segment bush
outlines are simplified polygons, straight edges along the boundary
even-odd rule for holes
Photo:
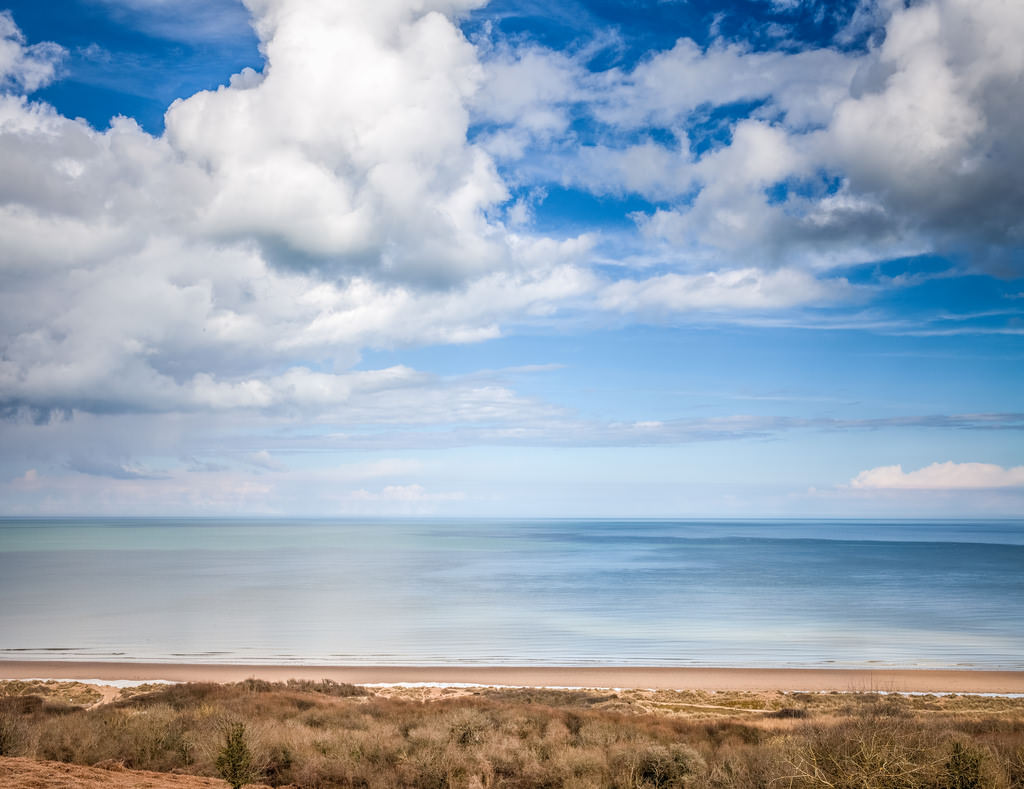
[[[700,755],[692,748],[683,744],[662,745],[655,742],[631,747],[624,760],[628,768],[629,781],[628,786],[655,789],[667,789],[677,787],[683,787],[688,779],[704,769],[705,765]]]
[[[245,741],[245,726],[241,723],[233,723],[225,734],[225,743],[216,760],[216,766],[221,777],[231,785],[232,789],[240,789],[244,784],[254,781],[259,777],[257,771],[253,766],[252,755]]]
[[[809,717],[809,712],[803,708],[797,708],[787,707],[768,713],[765,717],[775,719],[803,719]]]
[[[291,679],[287,681],[286,686],[289,690],[297,690],[303,692],[313,692],[335,697],[356,697],[372,695],[368,690],[362,687],[347,683],[339,683],[329,679],[324,679],[317,681]]]
[[[132,768],[226,777],[232,785],[255,780],[320,789],[545,789],[960,789],[1024,789],[1024,699],[941,700],[949,709],[934,710],[913,698],[903,704],[910,714],[889,716],[887,703],[870,697],[786,697],[789,708],[814,708],[811,720],[772,721],[759,698],[734,714],[719,704],[695,715],[684,705],[656,713],[627,695],[595,705],[595,694],[544,692],[543,703],[520,692],[487,691],[426,701],[383,692],[352,696],[348,686],[326,684],[245,683],[228,686],[170,686],[88,711],[25,697],[0,698],[0,748],[7,754],[90,765],[106,762]]]
[[[868,715],[833,726],[810,729],[794,765],[796,774],[794,783],[798,785],[834,789],[923,789],[935,785],[938,775],[937,743],[918,728],[902,722],[873,715]]]
[[[954,742],[949,759],[945,762],[944,781],[944,789],[981,789],[983,784],[981,768],[982,764],[982,753],[976,749],[967,747],[959,742]]]
[[[471,709],[460,714],[456,715],[450,726],[450,740],[463,747],[482,744],[493,723],[486,716]]]
[[[24,726],[19,715],[12,711],[0,709],[0,757],[18,755],[24,740]]]

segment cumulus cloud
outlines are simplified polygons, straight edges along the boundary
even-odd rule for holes
[[[117,118],[102,132],[19,95],[0,95],[0,280],[0,410],[8,414],[29,408],[43,418],[52,411],[128,412],[332,407],[345,401],[355,378],[344,374],[364,349],[417,344],[474,342],[498,336],[503,321],[548,314],[592,291],[598,282],[585,265],[593,240],[585,236],[558,240],[509,232],[486,213],[506,192],[485,151],[467,141],[468,101],[483,77],[475,52],[450,18],[473,3],[338,4],[308,0],[251,3],[268,62],[261,75],[247,68],[227,86],[178,102],[168,111],[166,135],[152,138],[130,119]],[[28,48],[7,14],[8,37],[19,49],[10,73],[25,75],[34,57],[55,47]]]
[[[743,45],[717,41],[704,50],[689,38],[682,38],[670,50],[653,55],[628,72],[616,70],[603,74],[602,78],[610,87],[596,104],[595,115],[599,120],[619,127],[638,128],[649,125],[667,128],[684,128],[693,110],[705,105],[727,105],[743,102],[770,102],[774,111],[783,114],[789,126],[799,128],[828,122],[830,107],[847,95],[849,82],[857,67],[856,58],[831,49],[809,50],[795,53],[751,51]]]
[[[890,16],[884,43],[863,62],[851,86],[851,95],[837,105],[828,130],[821,141],[825,161],[844,172],[853,191],[880,197],[888,209],[911,228],[922,228],[942,234],[949,244],[971,244],[994,253],[1000,249],[1008,263],[1019,260],[1024,230],[1019,218],[1024,204],[1024,189],[1014,175],[1024,164],[1024,144],[1018,131],[1024,122],[1024,57],[1017,42],[1024,31],[1024,7],[1013,2],[945,0],[914,5]]]
[[[245,464],[268,471],[279,471],[283,470],[287,467],[274,457],[271,453],[266,450],[260,450],[260,451],[243,455],[240,459]]]
[[[631,67],[594,73],[565,62],[549,90],[533,89],[529,104],[533,115],[565,113],[566,95],[577,95],[576,114],[592,123],[587,140],[573,138],[553,152],[547,143],[529,147],[530,132],[494,111],[484,117],[504,127],[494,136],[505,156],[519,156],[518,174],[580,187],[599,195],[629,193],[673,204],[650,212],[641,225],[648,237],[688,251],[706,267],[796,265],[819,269],[928,252],[962,256],[982,269],[1008,275],[1022,270],[1024,191],[1016,175],[1024,166],[1024,143],[1018,130],[1024,125],[1024,58],[1017,43],[1024,34],[1024,6],[1004,0],[940,0],[906,5],[888,2],[864,2],[836,43],[846,43],[873,26],[877,34],[865,52],[828,48],[765,52],[720,39],[703,48],[687,38]],[[674,142],[634,141],[651,126],[675,137]],[[723,113],[718,135],[705,140],[705,123],[714,110]],[[533,47],[523,63],[540,60]],[[575,91],[563,87],[567,77],[575,80]],[[522,65],[526,77],[536,69]]]
[[[124,117],[99,130],[31,99],[29,94],[58,76],[63,51],[56,43],[28,43],[9,14],[0,14],[0,405],[4,435],[45,478],[47,466],[122,483],[159,483],[169,496],[187,496],[189,475],[224,481],[225,503],[262,496],[270,477],[287,472],[283,448],[459,445],[468,443],[634,445],[768,434],[787,427],[769,420],[590,422],[520,393],[500,376],[442,378],[391,362],[358,370],[364,350],[476,342],[498,337],[507,325],[560,318],[698,313],[718,319],[850,302],[859,289],[827,270],[841,264],[929,250],[923,231],[934,227],[944,243],[986,250],[1005,264],[1020,239],[1022,146],[1021,11],[1012,3],[937,0],[891,11],[884,41],[859,54],[825,48],[800,52],[760,52],[726,41],[702,49],[687,39],[628,68],[591,72],[584,53],[560,54],[534,44],[468,42],[457,19],[480,4],[475,0],[247,0],[265,61],[168,108],[165,133],[155,138]],[[635,216],[609,275],[607,233],[542,235],[530,215],[551,182],[612,195],[638,194],[662,204]],[[716,108],[749,104],[706,148],[698,128]],[[202,448],[214,420],[234,430],[228,459]],[[98,457],[60,449],[97,442],[116,421],[126,434]],[[104,0],[161,24],[168,4]],[[191,472],[131,461],[142,452],[179,459]],[[299,424],[332,426],[323,433],[284,439],[270,433]],[[237,476],[244,465],[263,471],[254,488]],[[636,274],[629,253],[657,268]],[[171,415],[166,427],[144,421],[153,413]]]
[[[50,83],[57,75],[58,68],[67,54],[64,48],[52,42],[45,42],[27,45],[25,37],[18,27],[9,11],[0,11],[0,90],[10,90],[23,91],[30,93]]]
[[[465,104],[481,83],[482,71],[474,49],[445,14],[465,10],[475,3],[336,3],[325,0],[254,1],[249,3],[267,62],[260,84],[202,92],[172,105],[166,116],[166,135],[172,147],[209,171],[214,192],[202,219],[203,228],[211,237],[258,239],[266,255],[280,265],[331,270],[337,274],[371,272],[380,277],[446,283],[503,266],[505,252],[500,231],[485,218],[485,211],[505,199],[507,193],[487,154],[467,141],[468,112]]]
[[[958,463],[949,461],[930,465],[917,470],[905,472],[901,465],[878,467],[860,472],[850,483],[851,487],[858,489],[881,490],[965,490],[999,488],[1024,488],[1024,466],[1005,468],[998,465],[974,462]]]
[[[1020,61],[1012,42],[1021,12],[1004,4],[940,0],[891,13],[885,42],[859,56],[830,49],[761,53],[720,41],[703,50],[687,39],[627,70],[588,71],[583,56],[506,43],[473,46],[453,21],[476,2],[333,3],[326,0],[253,0],[248,5],[267,61],[261,73],[246,69],[221,88],[177,101],[167,112],[165,135],[154,138],[123,117],[101,132],[18,95],[0,95],[0,278],[0,403],[7,413],[21,409],[106,411],[310,407],[344,402],[351,382],[344,374],[364,348],[479,341],[500,335],[503,324],[584,309],[645,316],[654,311],[711,311],[724,315],[840,303],[853,292],[845,282],[819,273],[837,265],[929,249],[915,231],[932,222],[952,243],[985,236],[996,248],[1013,249],[1021,215],[1016,174],[1021,160],[1018,101]],[[522,173],[556,172],[563,183],[603,193],[637,193],[672,204],[636,217],[639,232],[619,249],[674,270],[643,279],[621,273],[614,282],[595,273],[599,234],[553,240],[530,231],[530,201],[516,203],[501,220],[509,192],[494,159],[513,160],[531,147],[558,158],[526,161]],[[61,48],[27,43],[8,13],[1,18],[3,74],[22,91],[52,79]],[[693,113],[736,102],[758,103],[753,116],[734,122],[727,140],[698,154],[688,144]],[[569,125],[573,114],[591,116],[599,143],[580,145]],[[669,127],[677,142],[636,141],[628,135],[648,125]],[[468,132],[481,119],[493,127],[476,138]],[[828,187],[816,183],[823,171],[836,174]],[[145,10],[133,0],[117,0],[125,9]],[[783,198],[768,193],[786,183]]]
[[[513,132],[512,136],[497,135],[488,141],[488,149],[510,159],[521,153],[526,144],[538,141],[550,142],[559,135],[564,134],[571,120],[571,105],[586,97],[579,89],[586,78],[586,70],[577,60],[567,54],[532,45],[516,48],[505,44],[488,53],[480,88],[473,97],[470,106],[479,117]]]

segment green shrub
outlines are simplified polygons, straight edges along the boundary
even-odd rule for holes
[[[245,741],[245,726],[241,723],[233,723],[225,734],[225,743],[216,760],[216,767],[221,777],[231,785],[232,789],[240,789],[246,783],[252,782],[258,778],[257,770],[253,766],[252,755]]]

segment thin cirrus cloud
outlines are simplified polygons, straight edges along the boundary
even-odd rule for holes
[[[197,42],[229,44],[248,29],[248,16],[245,7],[236,0],[95,0],[107,8],[116,20],[154,36],[193,44]]]
[[[854,419],[761,416],[742,414],[703,418],[657,420],[605,421],[582,419],[579,415],[550,408],[536,408],[539,404],[520,399],[517,410],[486,406],[477,413],[487,413],[487,418],[474,420],[476,424],[456,416],[456,412],[442,414],[440,409],[423,417],[423,425],[417,425],[409,418],[375,428],[363,422],[364,431],[356,429],[319,436],[306,449],[316,446],[331,446],[339,449],[380,450],[419,448],[490,446],[563,447],[665,447],[707,443],[752,440],[776,440],[793,433],[842,434],[899,430],[928,431],[1024,431],[1024,415],[1015,413],[924,415]]]

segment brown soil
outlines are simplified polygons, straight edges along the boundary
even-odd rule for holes
[[[127,770],[115,763],[102,767],[87,767],[59,762],[45,761],[34,761],[29,759],[0,757],[0,785],[7,789],[140,789],[225,789],[228,785],[224,781],[217,779],[143,771]]]

